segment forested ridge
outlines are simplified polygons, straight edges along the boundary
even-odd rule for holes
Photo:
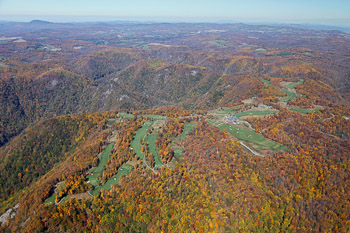
[[[75,25],[45,24],[40,27],[24,24],[28,29],[8,28],[5,23],[0,49],[0,232],[350,232],[350,117],[348,84],[349,80],[348,54],[350,50],[348,34],[336,31],[302,30],[290,27],[239,25],[193,24],[107,24],[85,25],[83,30]],[[15,36],[26,41],[16,42]]]

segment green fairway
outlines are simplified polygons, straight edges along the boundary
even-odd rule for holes
[[[155,115],[144,115],[144,117],[146,117],[150,118],[154,120],[166,120],[169,118],[165,116]]]
[[[54,204],[56,199],[56,194],[53,194],[52,196],[45,200],[44,204]]]
[[[302,79],[301,79],[297,82],[296,82],[285,85],[286,88],[293,89],[295,85],[299,85],[303,84],[304,80]]]
[[[240,117],[247,116],[260,115],[264,115],[273,114],[279,111],[273,110],[256,110],[254,111],[247,111],[236,114],[234,115],[239,118]]]
[[[103,169],[107,162],[110,158],[110,154],[112,150],[114,145],[112,144],[107,145],[101,154],[99,154],[99,159],[100,159],[98,167],[94,168],[91,172],[91,175],[87,176],[88,182],[95,186],[99,185],[98,184],[98,174],[103,172]]]
[[[181,157],[183,153],[184,152],[182,148],[178,148],[174,149],[174,155],[177,157]]]
[[[298,112],[304,114],[306,114],[312,111],[319,111],[320,109],[318,106],[317,108],[311,109],[296,108],[291,108],[288,110]]]
[[[148,129],[152,126],[153,122],[149,121],[146,121],[143,126],[138,130],[136,132],[134,139],[131,143],[131,147],[135,152],[139,159],[143,159],[144,155],[141,151],[141,142],[146,134]]]
[[[208,122],[229,133],[238,139],[241,140],[248,142],[251,142],[257,144],[253,147],[258,151],[267,149],[270,150],[281,151],[279,150],[287,151],[288,149],[282,145],[278,143],[266,138],[261,135],[254,132],[246,128],[236,126],[227,124],[225,123],[212,121],[208,121]]]
[[[284,90],[286,89],[283,90],[281,91],[287,94],[287,96],[280,99],[281,102],[287,102],[292,99],[296,98],[297,96],[296,94],[288,90]],[[301,79],[297,82],[291,83],[284,85],[285,87],[289,89],[294,90],[294,86],[296,85],[300,85],[302,84],[304,80],[302,79]]]
[[[229,113],[234,109],[230,108],[226,108],[228,109],[218,110],[214,112],[217,114],[228,114]]]
[[[185,125],[184,128],[183,132],[180,134],[180,139],[183,140],[184,140],[188,133],[194,128],[195,128],[195,124],[191,123],[189,123]]]
[[[215,113],[218,114],[227,114],[233,111],[233,110],[237,110],[241,105],[237,105],[239,106],[235,106],[231,108],[228,108],[220,110],[216,110]]]
[[[60,182],[56,184],[56,191],[54,192],[57,192],[52,195],[52,196],[45,200],[44,204],[54,204],[56,199],[57,194],[56,193],[58,193],[64,189],[65,185],[65,183],[64,182]]]
[[[308,109],[296,108],[292,108],[288,110],[292,111],[299,112],[299,113],[306,114],[314,109]]]
[[[101,186],[99,186],[90,193],[95,196],[96,195],[103,189],[106,190],[110,190],[112,185],[120,184],[119,183],[120,179],[122,175],[128,175],[130,171],[133,167],[131,165],[127,164],[123,164],[118,170],[117,174],[111,177],[106,183]]]
[[[112,125],[116,122],[117,119],[108,119],[107,124],[107,125],[111,126]]]
[[[122,112],[118,114],[120,117],[127,118],[131,118],[135,116],[132,114],[127,113],[123,112]]]
[[[264,78],[260,78],[261,82],[262,81],[267,85],[271,85],[271,81],[263,79]]]
[[[154,158],[155,164],[155,168],[160,168],[163,164],[160,156],[157,149],[155,141],[157,139],[157,135],[156,134],[152,134],[146,137],[146,141],[148,144],[149,151],[151,152]]]
[[[283,89],[282,92],[287,94],[287,96],[280,99],[281,102],[287,102],[292,99],[296,98],[296,94],[289,91]]]

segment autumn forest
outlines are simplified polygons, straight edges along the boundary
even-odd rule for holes
[[[181,24],[101,23],[89,24],[51,23],[37,20],[29,23],[0,22],[0,232],[350,232],[350,34],[334,30],[315,30],[289,26],[273,26],[234,24]]]

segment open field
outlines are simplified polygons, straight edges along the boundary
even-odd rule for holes
[[[134,139],[131,143],[131,147],[135,152],[139,159],[143,159],[144,155],[141,151],[141,142],[146,134],[148,129],[152,126],[153,122],[149,121],[148,121],[144,123],[144,124],[140,129],[136,131],[136,133],[134,137]]]
[[[208,121],[208,122],[225,131],[240,140],[242,140],[250,143],[250,142],[255,144],[257,145],[253,148],[259,151],[264,150],[268,150],[281,151],[279,150],[287,151],[288,149],[282,145],[278,143],[266,138],[261,135],[254,132],[246,128],[233,125],[230,125],[225,123],[212,121]]]
[[[146,137],[146,141],[148,144],[149,151],[151,152],[154,158],[155,164],[155,168],[160,168],[163,164],[160,155],[159,155],[155,141],[157,139],[157,135],[156,134],[152,134]]]

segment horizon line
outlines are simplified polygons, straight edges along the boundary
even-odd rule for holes
[[[18,20],[0,19],[0,22],[5,23],[30,23],[34,21],[39,21],[56,24],[77,24],[100,23],[133,23],[137,24],[137,23],[141,24],[145,23],[150,24],[195,24],[238,24],[257,25],[276,26],[280,25],[291,26],[314,26],[344,29],[350,29],[350,25],[332,24],[319,23],[309,22],[295,22],[273,21],[249,21],[227,20],[212,20],[208,21],[194,20],[155,20],[147,19],[143,20],[139,19],[125,19],[103,20],[94,20],[88,21],[80,20],[76,21],[72,20],[66,21],[60,21],[39,19],[25,20]]]
[[[191,17],[180,17],[174,16],[162,17],[154,16],[156,17],[146,16],[111,16],[89,15],[81,15],[79,16],[69,15],[3,15],[0,17],[0,21],[5,22],[11,22],[24,23],[39,20],[54,23],[73,23],[114,22],[119,21],[123,22],[158,23],[220,23],[218,24],[227,23],[261,24],[274,24],[303,25],[322,26],[339,27],[350,28],[350,21],[346,19],[338,19],[334,18],[324,19],[285,19],[263,18],[258,17],[254,18],[237,18]]]

